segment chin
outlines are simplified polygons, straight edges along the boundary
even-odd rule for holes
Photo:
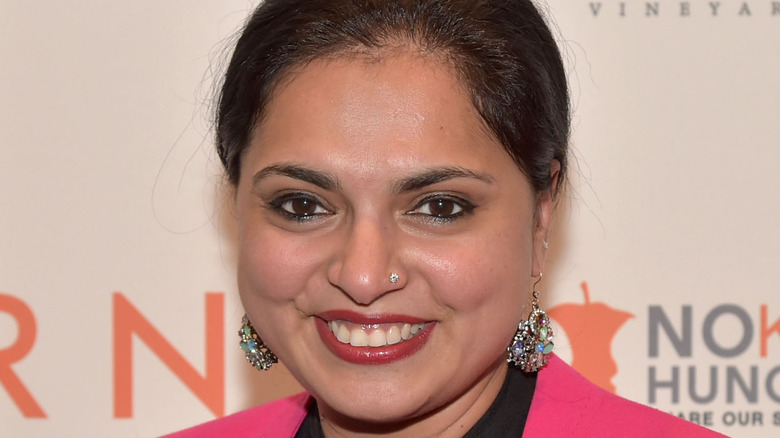
[[[349,391],[341,392],[334,397],[325,398],[321,397],[316,397],[321,410],[327,409],[337,416],[340,422],[351,425],[351,428],[357,428],[362,424],[366,427],[376,428],[382,425],[389,426],[394,424],[401,426],[425,414],[434,408],[425,404],[431,400],[415,401],[414,395],[400,391],[400,386],[395,385],[385,388],[378,385],[368,390],[363,390],[357,393]]]

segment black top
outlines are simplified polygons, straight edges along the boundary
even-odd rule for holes
[[[464,438],[497,437],[521,437],[529,411],[536,383],[537,373],[525,373],[510,365],[505,380],[498,395],[484,415],[464,436]],[[324,438],[316,402],[312,401],[307,410],[307,414],[295,437],[300,438]]]

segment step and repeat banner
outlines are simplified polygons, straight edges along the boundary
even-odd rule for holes
[[[70,436],[154,437],[301,390],[281,365],[263,374],[245,364],[236,334],[243,312],[236,293],[234,231],[212,142],[211,99],[236,32],[256,1],[7,1],[0,2],[0,328],[0,437]],[[603,388],[736,437],[776,437],[780,431],[780,180],[780,1],[615,1],[551,0],[547,6],[564,48],[574,105],[571,180],[559,207],[542,289],[544,303],[558,326],[557,353]]]

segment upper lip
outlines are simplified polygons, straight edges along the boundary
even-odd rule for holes
[[[327,322],[340,320],[347,321],[354,323],[366,325],[388,323],[407,323],[412,324],[429,322],[429,320],[408,315],[383,313],[378,313],[364,314],[347,310],[330,310],[316,315]]]

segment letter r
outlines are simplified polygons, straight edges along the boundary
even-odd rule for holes
[[[0,350],[0,382],[6,389],[25,417],[30,418],[46,418],[46,415],[28,390],[11,368],[12,364],[24,358],[31,350],[35,344],[36,332],[36,324],[33,312],[21,299],[12,296],[0,293],[0,311],[8,313],[16,320],[18,327],[18,336],[16,340],[10,347]]]

